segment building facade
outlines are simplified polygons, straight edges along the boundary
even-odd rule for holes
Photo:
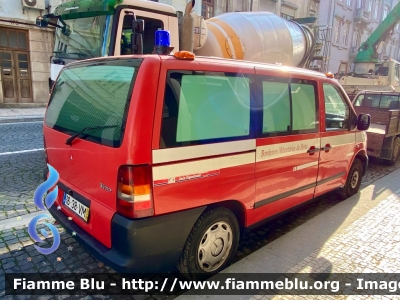
[[[324,27],[329,31],[328,39],[324,49],[326,54],[323,61],[321,63],[325,65],[326,69],[334,73],[344,73],[354,71],[354,60],[358,52],[360,45],[367,40],[398,2],[398,0],[321,0],[320,5],[320,11],[318,23],[321,28]],[[378,50],[378,59],[382,61],[391,58],[399,60],[399,40],[400,36],[399,25],[397,25],[389,37],[386,42],[382,42]]]
[[[35,21],[37,16],[48,13],[50,8],[48,1],[42,0],[20,0],[14,1],[4,0],[0,0],[0,106],[29,105],[36,103],[44,103],[48,101],[49,93],[49,83],[48,83],[50,64],[49,60],[53,49],[53,29],[41,29],[35,26]]]
[[[264,11],[272,12],[286,19],[300,18],[314,16],[318,15],[318,9],[320,0],[289,0],[291,1],[283,0],[202,0],[200,11],[197,10],[199,9],[196,5],[195,9],[197,13],[202,15],[206,19],[216,16],[223,13],[230,12]]]

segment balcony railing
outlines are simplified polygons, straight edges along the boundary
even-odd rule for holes
[[[364,8],[360,8],[355,11],[355,21],[357,22],[361,22],[367,24],[371,23],[370,22],[369,17],[370,19],[370,12],[364,9]]]

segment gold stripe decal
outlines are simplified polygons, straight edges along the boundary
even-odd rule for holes
[[[217,40],[221,50],[222,54],[224,58],[232,58],[227,51],[225,44],[226,39],[225,37],[219,29],[215,26],[208,22],[207,25],[208,29],[210,30]]]
[[[235,54],[229,53],[228,54],[231,58],[240,59],[238,60],[244,59],[244,51],[243,46],[239,38],[236,33],[229,24],[219,19],[212,19],[207,22],[209,24],[212,22],[216,24],[222,28],[225,32],[228,37],[229,38],[225,38],[224,44],[225,50],[231,52],[228,50],[230,47],[228,41],[229,40],[233,46]]]

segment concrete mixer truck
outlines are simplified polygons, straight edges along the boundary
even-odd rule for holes
[[[312,31],[299,21],[289,21],[268,12],[243,12],[227,13],[206,20],[192,12],[194,0],[187,4],[185,12],[178,12],[171,6],[151,1],[137,0],[76,0],[59,5],[53,14],[45,15],[37,18],[36,23],[38,27],[56,26],[54,50],[51,59],[51,76],[49,80],[50,88],[64,65],[73,61],[97,57],[124,55],[138,53],[135,49],[136,33],[142,23],[141,38],[141,50],[145,55],[153,52],[155,32],[159,29],[169,30],[171,38],[171,45],[175,51],[184,50],[193,50],[196,55],[211,56],[270,63],[279,63],[290,66],[305,67],[312,56],[315,42]]]

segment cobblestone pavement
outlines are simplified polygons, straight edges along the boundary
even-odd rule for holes
[[[296,265],[285,272],[286,273],[397,273],[400,269],[400,188],[393,195],[382,201],[379,204],[340,233],[331,238],[323,247],[315,251]],[[359,296],[360,292],[354,284],[351,288],[347,288],[352,296],[323,297],[331,299],[399,299],[400,296]],[[261,291],[260,294],[253,297],[249,300],[264,299],[315,299],[322,298],[322,296],[292,296],[288,295],[282,296],[263,295]]]
[[[11,152],[27,150],[43,148],[43,133],[42,135],[43,122],[32,122],[28,123],[20,123],[4,124],[0,124],[0,154],[6,152]]]
[[[33,203],[33,192],[42,181],[42,172],[45,165],[43,151],[2,155],[2,153],[32,149],[38,149],[43,148],[41,130],[41,122],[37,125],[31,124],[19,124],[4,131],[10,138],[4,138],[2,130],[0,139],[0,172],[0,220],[9,219],[11,224],[19,216],[37,211]],[[33,247],[34,243],[29,237],[26,225],[0,231],[0,290],[4,283],[4,273],[55,272],[89,272],[110,273],[115,272],[97,260],[82,248],[70,234],[66,233],[60,226],[61,240],[61,245],[55,253],[47,256],[41,254]],[[274,221],[273,228],[268,224],[253,231],[243,237],[236,256],[235,261],[239,260],[332,207],[340,202],[336,194],[332,192],[313,201]],[[393,167],[384,166],[378,161],[372,161],[367,174],[363,181],[363,186],[369,185],[378,179],[392,172],[400,167],[400,161]],[[148,298],[144,296],[135,296],[135,299],[170,299],[176,295],[156,294]],[[58,296],[53,298],[48,296],[42,299],[60,299],[64,297]],[[24,135],[24,138],[14,137],[19,142],[15,142],[13,135]],[[104,296],[95,298],[117,298]],[[73,250],[68,252],[69,245]],[[29,128],[29,134],[25,133]],[[61,261],[56,260],[60,257]]]
[[[0,124],[0,220],[16,217],[37,211],[33,202],[33,194],[38,185],[41,183],[43,170],[45,164],[43,151],[23,152],[43,148],[42,122],[36,122],[34,123],[8,124]]]
[[[29,237],[26,226],[21,226],[0,232],[0,258],[1,262],[0,275],[0,286],[4,284],[4,273],[27,273],[68,272],[113,273],[114,271],[97,260],[80,246],[72,236],[59,227],[61,235],[61,245],[55,253],[47,256],[41,254],[33,247],[34,243]],[[274,221],[273,230],[268,224],[244,236],[235,259],[237,261],[304,223],[310,219],[331,207],[339,202],[335,193],[330,193],[322,198],[303,206],[279,219]],[[363,234],[370,229],[375,227],[376,223],[381,222],[386,231],[391,229],[384,220],[392,220],[396,211],[393,203],[394,199],[390,198],[379,205],[359,222],[363,222],[363,220],[379,213],[380,219],[370,220],[353,234],[351,229],[357,226],[358,222],[346,231],[351,235],[342,240],[335,239],[326,250],[316,252],[299,264],[298,268],[308,266],[315,269],[320,261],[318,257],[327,253],[333,248],[337,247],[336,253],[346,254],[350,250],[353,255],[357,256],[358,251],[364,251],[363,241],[358,242],[359,248],[349,250],[350,245],[345,249],[348,240],[354,239],[354,234]],[[133,299],[172,299],[180,293],[174,295],[162,294],[152,295],[148,297],[135,295]],[[117,296],[93,296],[86,299],[117,299]],[[374,251],[366,252],[368,256],[374,259],[380,257]],[[63,297],[49,297],[42,299],[63,299]],[[38,246],[45,246],[51,242],[51,238],[47,242]],[[389,250],[387,248],[377,249],[378,252]],[[397,222],[388,225],[398,226]],[[332,259],[331,254],[325,258]],[[68,252],[69,246],[73,248]],[[262,296],[258,294],[256,299]],[[304,264],[309,261],[313,263]],[[61,261],[56,260],[60,257]]]

